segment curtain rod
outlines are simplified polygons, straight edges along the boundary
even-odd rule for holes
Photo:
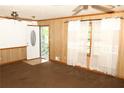
[[[39,27],[41,25],[26,25],[28,26],[32,26]]]
[[[101,20],[105,18],[100,18],[102,19],[92,19],[80,20],[81,21],[90,21]],[[117,18],[124,19],[123,17],[114,17]],[[68,23],[70,21],[66,21],[63,23]],[[74,20],[69,20],[72,21]],[[110,18],[112,18],[111,16]]]

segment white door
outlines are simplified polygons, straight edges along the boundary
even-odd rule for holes
[[[30,26],[29,28],[28,26],[29,31],[28,29],[27,36],[27,44],[28,42],[27,51],[27,59],[32,59],[39,58],[40,57],[40,53],[39,40],[39,27]]]

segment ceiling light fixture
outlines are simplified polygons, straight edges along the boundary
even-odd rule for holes
[[[37,17],[33,16],[31,17],[34,19]]]

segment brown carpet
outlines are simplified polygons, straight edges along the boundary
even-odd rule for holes
[[[44,63],[33,66],[30,65],[23,62],[16,62],[16,63],[0,66],[0,87],[5,88],[42,88],[59,88],[57,87],[64,88],[73,88],[71,87],[80,88],[84,88],[101,87],[105,88],[112,87],[119,87],[124,88],[124,80],[119,79],[105,75],[103,75],[93,72],[82,69],[76,67],[68,66],[64,64],[54,62]]]

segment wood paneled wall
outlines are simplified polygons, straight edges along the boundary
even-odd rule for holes
[[[9,63],[17,61],[23,60],[27,58],[26,51],[26,46],[24,46],[22,47],[8,48],[0,49],[0,65],[3,64]]]
[[[96,19],[110,17],[124,17],[124,12],[120,12],[116,13],[104,14],[94,15],[80,16],[76,17],[62,18],[57,19],[43,20],[38,22],[39,25],[49,25],[50,27],[50,58],[51,60],[55,60],[56,55],[57,56],[60,56],[60,61],[66,63],[67,63],[67,26],[68,24],[63,22],[66,22],[64,21],[75,20],[92,19]],[[118,66],[119,70],[118,68],[120,75],[119,73],[119,77],[120,77],[124,76],[124,53],[123,55],[124,51],[124,44],[123,44],[121,43],[120,44],[121,52],[119,52],[119,64]],[[122,42],[124,43],[124,35],[124,31],[123,34],[120,35],[123,35],[123,36],[121,36],[120,42]],[[123,22],[124,24],[124,21]],[[124,28],[124,25],[123,26]]]
[[[67,42],[66,38],[67,36],[67,32],[65,29],[64,31],[65,25],[63,20],[55,21],[56,20],[52,21],[51,20],[50,31],[50,58],[51,60],[55,60],[55,57],[60,57],[60,61],[62,62],[66,62],[66,50],[67,52],[66,48],[67,50],[66,45],[66,40]]]
[[[119,54],[119,58],[118,61],[119,59],[118,70],[118,76],[122,78],[124,78],[124,19],[122,19],[122,20],[121,24],[122,22],[121,27],[122,29],[120,35],[120,45]]]

